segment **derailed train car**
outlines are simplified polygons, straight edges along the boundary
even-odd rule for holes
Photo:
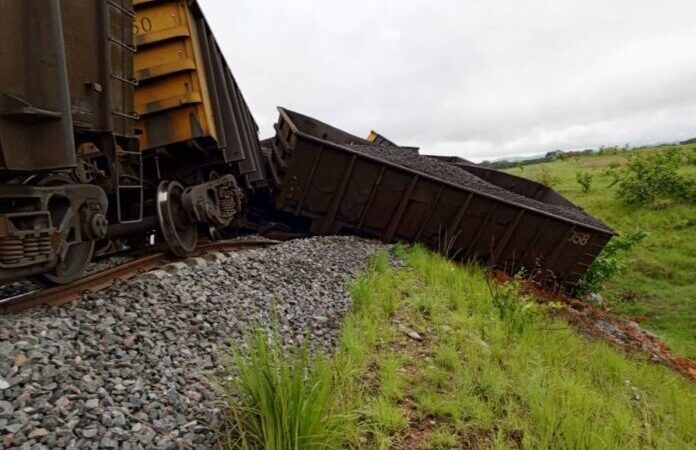
[[[195,162],[204,158],[207,165],[214,169],[216,164],[229,164],[245,188],[261,188],[267,186],[258,136],[258,127],[235,79],[197,2],[178,0],[135,0],[135,77],[139,83],[135,91],[135,107],[139,115],[137,126],[141,131],[139,138],[143,152],[153,151],[161,157],[168,154],[177,167],[184,162]]]
[[[250,193],[267,186],[257,124],[197,2],[190,0],[135,0],[135,77],[138,81],[134,100],[139,119],[136,125],[140,132],[139,141],[145,160],[144,165],[148,180],[158,180],[156,199],[157,221],[153,215],[147,222],[158,223],[163,236],[175,254],[185,255],[195,248],[199,223],[223,230],[243,208],[243,203]],[[180,197],[179,205],[168,209],[160,205],[162,198],[170,199]],[[182,207],[187,213],[182,215],[175,211]]]
[[[485,174],[472,166],[468,170],[435,159],[420,156],[411,149],[402,149],[391,143],[377,143],[354,136],[311,118],[279,107],[280,115],[272,145],[270,171],[277,188],[274,201],[279,209],[311,220],[313,234],[349,233],[376,237],[386,242],[421,242],[463,260],[472,259],[514,274],[523,271],[557,289],[570,293],[613,234],[612,230],[548,188],[539,190],[522,180],[512,184],[508,175]],[[487,175],[493,182],[485,181]]]
[[[53,283],[66,283],[78,278],[92,258],[97,240],[142,235],[150,229],[161,234],[176,254],[184,254],[195,246],[199,224],[225,228],[242,207],[244,193],[265,185],[256,125],[196,1],[170,0],[1,0],[0,9],[0,280],[39,275]]]

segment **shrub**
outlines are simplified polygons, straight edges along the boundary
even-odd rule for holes
[[[540,169],[534,178],[534,180],[548,187],[552,188],[560,183],[560,178],[552,174],[548,166],[544,165]]]
[[[630,251],[647,237],[647,233],[642,230],[637,230],[625,235],[615,237],[610,241],[588,269],[578,286],[577,293],[581,296],[594,292],[598,292],[602,289],[602,285],[627,269],[627,256]]]
[[[691,165],[696,165],[696,146],[694,147],[687,148],[686,152],[685,159],[686,164]]]
[[[623,147],[615,146],[600,146],[599,150],[598,150],[597,154],[601,156],[605,156],[616,155],[630,150],[630,144],[626,143]]]
[[[576,174],[576,179],[577,183],[581,186],[582,193],[588,193],[591,189],[592,181],[594,176],[588,172],[577,171]]]
[[[613,161],[609,165],[607,169],[602,173],[606,176],[611,178],[610,182],[607,186],[608,189],[616,185],[621,179],[619,171],[620,165],[618,162]]]
[[[689,202],[696,202],[696,182],[679,175],[678,170],[683,161],[683,156],[678,148],[669,148],[662,151],[649,154],[638,155],[631,157],[623,177],[619,183],[618,196],[627,203],[632,204],[650,205],[654,204],[659,200],[681,200]]]

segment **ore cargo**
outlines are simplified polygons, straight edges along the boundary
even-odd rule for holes
[[[578,208],[574,204],[564,197],[545,185],[500,171],[493,169],[479,166],[471,162],[456,157],[455,161],[448,158],[450,163],[465,170],[494,185],[522,196],[536,200],[543,203],[571,208]]]
[[[510,181],[496,179],[491,183],[476,175],[477,170],[468,171],[436,159],[420,156],[411,150],[392,145],[382,145],[354,136],[311,118],[279,107],[280,116],[270,154],[270,171],[276,184],[275,203],[278,209],[312,220],[312,232],[318,234],[349,233],[375,237],[387,242],[421,242],[461,260],[475,260],[515,275],[522,271],[557,289],[572,293],[576,284],[614,233],[608,227],[558,195],[540,194],[526,188],[506,188]],[[529,186],[522,182],[518,186]]]
[[[266,186],[256,124],[196,1],[108,0],[1,0],[0,5],[0,245],[0,281],[36,275],[51,283],[67,283],[79,278],[95,252],[96,241],[126,240],[139,246],[155,232],[178,255],[185,255],[196,246],[199,228],[227,228],[240,210],[247,193]]]

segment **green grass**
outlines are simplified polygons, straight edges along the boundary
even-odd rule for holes
[[[308,357],[305,352],[274,352],[258,337],[247,356],[235,358],[244,376],[231,377],[232,431],[226,435],[226,442],[234,442],[237,435],[245,432],[250,449],[348,448],[353,449],[510,449],[636,449],[640,448],[683,449],[696,447],[695,386],[666,368],[625,355],[603,343],[582,337],[565,323],[550,318],[543,308],[521,295],[515,285],[492,285],[486,273],[478,267],[457,265],[420,247],[398,250],[409,266],[401,269],[390,268],[385,254],[375,259],[369,271],[354,283],[352,291],[355,306],[344,321],[338,349],[330,359]],[[292,445],[297,436],[321,437],[315,447]],[[425,338],[419,342],[408,337],[404,330],[415,330]],[[239,373],[233,365],[231,374]]]
[[[283,349],[276,334],[269,335],[259,331],[247,338],[247,351],[238,350],[233,356],[228,379],[225,384],[231,398],[228,416],[227,430],[220,435],[220,446],[227,449],[257,449],[280,450],[325,449],[333,448],[333,443],[345,440],[350,418],[341,413],[331,391],[334,373],[331,363],[321,356],[311,356],[306,348]]]
[[[607,284],[605,294],[616,312],[631,317],[645,318],[643,325],[655,332],[670,345],[677,354],[696,358],[696,204],[664,203],[658,208],[643,207],[626,205],[616,197],[616,186],[609,188],[613,178],[606,171],[613,164],[626,165],[627,157],[635,152],[622,152],[614,155],[573,157],[569,159],[507,170],[512,174],[537,180],[551,177],[557,183],[553,187],[562,194],[605,222],[619,232],[624,233],[640,228],[648,232],[649,236],[632,252],[628,270]],[[576,180],[577,171],[588,173],[593,176],[590,192],[584,193]],[[680,171],[685,175],[696,179],[696,166],[692,164],[685,164]],[[684,146],[684,150],[696,155],[696,145]],[[636,152],[659,152],[665,148],[653,148]]]

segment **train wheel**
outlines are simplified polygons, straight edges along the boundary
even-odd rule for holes
[[[65,258],[60,262],[52,272],[46,273],[39,276],[44,284],[47,282],[51,284],[68,284],[82,277],[86,268],[91,262],[95,246],[95,241],[89,241],[85,242],[77,242],[67,243],[68,247]]]
[[[43,284],[68,284],[82,277],[85,270],[92,260],[95,248],[95,241],[91,240],[83,241],[82,238],[81,225],[79,220],[72,220],[65,244],[66,248],[65,255],[55,268],[50,272],[39,275],[35,278]],[[35,184],[38,186],[60,186],[74,183],[68,178],[61,175],[50,175],[40,180]],[[55,205],[48,205],[55,222],[59,222],[63,220],[69,220],[63,217],[68,211],[65,204],[58,203]]]
[[[159,184],[157,191],[157,209],[161,230],[165,240],[173,253],[178,256],[185,257],[195,249],[198,234],[197,225],[189,220],[182,205],[182,195],[184,192],[184,188],[179,182],[172,182],[164,181]]]

